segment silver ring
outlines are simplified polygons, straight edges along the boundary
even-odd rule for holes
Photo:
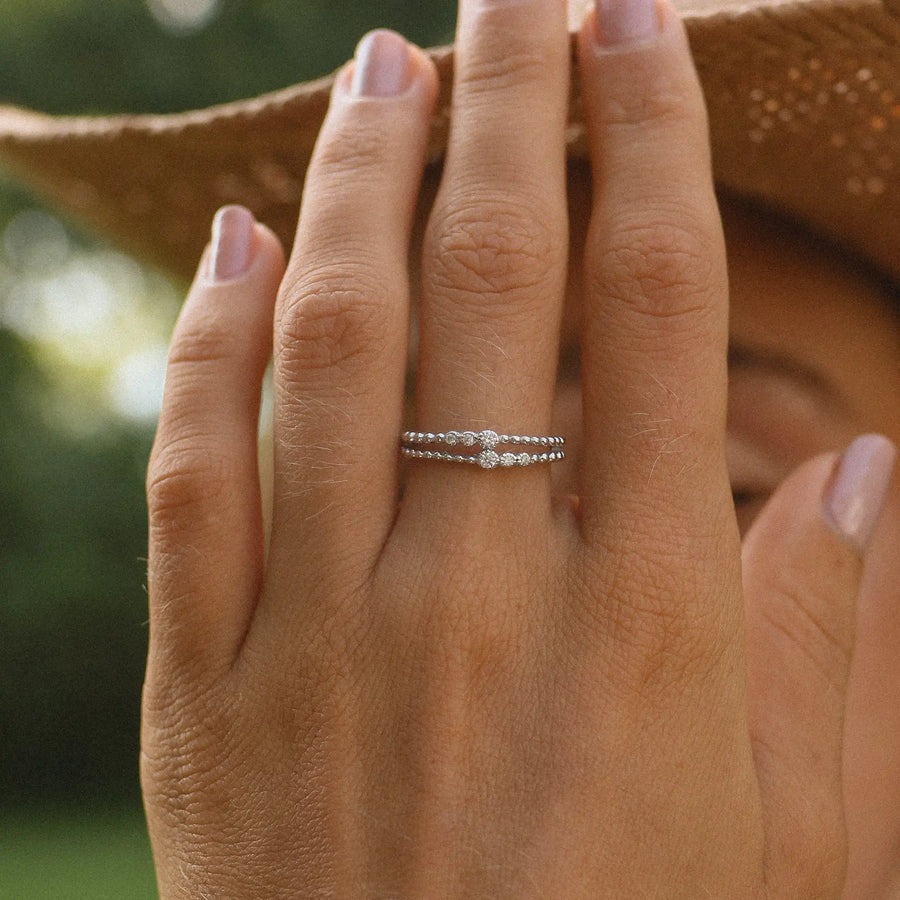
[[[404,432],[401,437],[402,444],[401,451],[404,458],[443,461],[477,465],[484,469],[519,467],[565,460],[565,452],[561,449],[566,441],[561,437],[541,437],[501,434],[491,430],[478,431],[451,431],[444,433]],[[453,447],[480,447],[480,452],[472,454],[460,454],[437,450],[417,449],[422,446],[435,444]],[[525,452],[499,451],[500,445],[508,445],[540,448],[540,452]]]

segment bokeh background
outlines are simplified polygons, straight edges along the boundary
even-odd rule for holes
[[[55,214],[0,171],[0,898],[151,898],[156,892],[138,785],[139,703],[147,636],[143,478],[161,396],[167,341],[185,288]],[[359,38],[372,27],[394,27],[424,46],[447,42],[452,35],[456,0],[0,0],[0,101],[54,113],[176,112],[255,95],[326,74],[349,59]]]

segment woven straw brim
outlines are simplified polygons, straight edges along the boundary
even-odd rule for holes
[[[723,187],[781,209],[868,258],[889,275],[900,277],[900,0],[843,0],[728,6],[710,0],[701,9],[695,0],[683,11],[709,109],[716,181]],[[207,239],[210,220],[217,208],[226,203],[244,203],[291,246],[306,169],[327,107],[332,77],[264,96],[196,112],[168,116],[50,117],[12,107],[0,107],[0,162],[68,215],[101,231],[125,248],[186,278],[192,274]],[[453,64],[451,47],[430,51],[441,74],[442,92],[431,139],[432,161],[439,162],[447,141]],[[587,151],[577,77],[573,78],[568,135],[571,156],[584,157]]]

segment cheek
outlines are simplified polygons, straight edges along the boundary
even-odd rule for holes
[[[895,476],[894,489],[883,514],[878,533],[870,551],[858,611],[857,645],[852,670],[845,736],[845,785],[851,841],[851,857],[855,876],[868,872],[870,877],[900,866],[900,703],[897,696],[900,683],[900,483]]]

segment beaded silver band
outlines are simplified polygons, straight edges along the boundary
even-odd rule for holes
[[[565,442],[563,437],[541,437],[499,434],[491,430],[479,431],[452,431],[444,433],[404,432],[401,438],[403,445],[400,451],[405,458],[445,461],[477,465],[485,469],[516,467],[559,461],[565,458],[565,452],[561,449]],[[469,455],[450,453],[445,451],[416,449],[420,446],[439,444],[454,447],[481,447],[480,453]],[[498,452],[499,445],[511,445],[544,448],[544,452]]]
[[[444,444],[450,446],[472,446],[479,445],[484,449],[493,449],[502,444],[509,444],[527,446],[554,447],[565,445],[565,439],[561,437],[537,437],[501,434],[488,430],[478,432],[468,431],[453,431],[442,433],[404,432],[401,439],[406,444],[418,445],[423,444]]]
[[[505,452],[501,453],[491,450],[484,450],[474,455],[460,455],[439,451],[429,451],[419,450],[404,446],[400,451],[405,458],[433,460],[473,464],[485,469],[491,469],[505,467],[523,466],[558,461],[565,458],[565,454],[562,450],[538,454]]]

